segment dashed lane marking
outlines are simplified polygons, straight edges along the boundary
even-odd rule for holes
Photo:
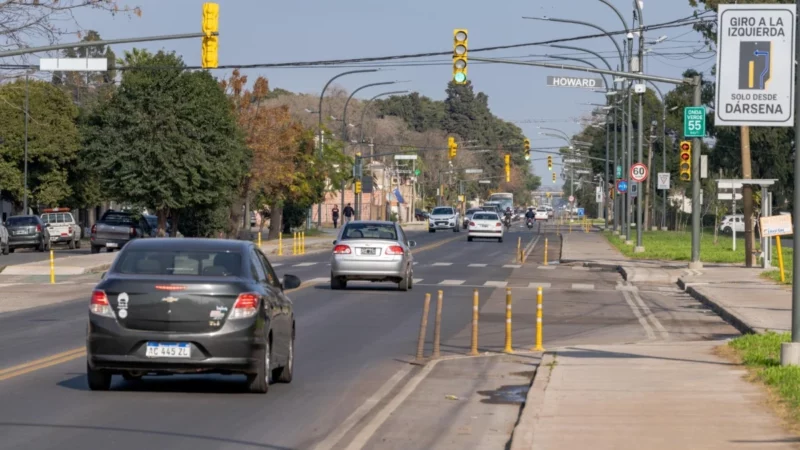
[[[486,264],[469,264],[468,267],[485,267],[488,265]]]
[[[285,265],[282,263],[272,263],[272,267],[274,268],[275,267],[279,267]]]
[[[418,284],[422,282],[424,280],[421,278],[413,278],[413,282],[414,284]]]
[[[292,265],[292,267],[307,267],[312,266],[318,264],[315,262],[303,262],[305,263],[300,263]]]
[[[521,265],[507,264],[502,266],[504,267],[502,268],[510,268],[517,269],[522,267]]]
[[[592,270],[588,267],[578,266],[574,266],[573,265],[572,270],[577,271],[588,271]]]
[[[553,266],[538,266],[537,269],[542,270],[553,270],[556,268]]]
[[[551,287],[551,283],[541,283],[531,282],[528,284],[528,288],[536,289],[536,288],[540,287],[545,288],[549,288]]]
[[[439,283],[439,285],[445,285],[456,286],[461,285],[465,283],[465,280],[444,280]]]
[[[573,283],[571,286],[572,289],[577,290],[594,290],[595,287],[594,284]]]
[[[505,281],[486,281],[483,286],[490,287],[497,287],[499,288],[506,287],[508,283]]]
[[[437,263],[433,263],[432,266],[450,266],[454,263],[446,262],[435,262]]]

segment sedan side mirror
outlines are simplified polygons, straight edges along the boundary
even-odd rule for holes
[[[301,280],[296,276],[288,274],[283,277],[282,286],[284,290],[295,289],[301,286]]]
[[[415,246],[417,245],[416,241],[410,240],[412,241],[408,241],[408,244],[409,248],[417,247]]]
[[[338,241],[336,240],[335,239],[332,243],[334,244],[332,245],[336,245]]]

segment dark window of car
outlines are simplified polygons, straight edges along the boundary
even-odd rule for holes
[[[160,250],[129,250],[120,254],[120,259],[115,265],[115,272],[126,274],[159,275],[190,276],[238,276],[242,275],[241,254],[237,252],[223,251],[212,252],[204,251]]]
[[[258,282],[267,284],[268,278],[267,272],[262,263],[257,253],[254,249],[251,249],[250,254],[250,259],[251,269],[253,273],[253,276]]]
[[[499,220],[497,215],[493,213],[477,213],[471,218],[474,220]]]
[[[38,218],[33,216],[17,216],[8,218],[7,222],[7,226],[13,227],[14,226],[34,226],[39,224]]]
[[[398,238],[394,224],[360,223],[349,223],[342,233],[342,240],[355,239],[371,239],[390,240],[397,241]]]
[[[115,225],[125,225],[132,226],[136,224],[136,222],[130,214],[122,213],[109,213],[102,217],[102,221],[108,224]]]
[[[266,271],[267,280],[269,284],[276,287],[280,286],[279,280],[274,270],[268,260],[266,256],[260,251],[256,251],[257,254]]]
[[[434,215],[452,215],[454,214],[454,210],[452,208],[448,207],[437,207],[439,208],[434,208],[431,214]]]

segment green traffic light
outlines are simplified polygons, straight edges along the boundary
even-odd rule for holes
[[[525,155],[525,160],[528,161],[530,160],[530,155],[528,154]]]
[[[454,80],[458,83],[464,83],[466,80],[466,76],[465,74],[461,72],[457,72],[454,76]]]

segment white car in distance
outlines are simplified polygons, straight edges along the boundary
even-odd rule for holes
[[[543,207],[539,207],[535,212],[535,216],[534,217],[535,221],[543,220],[546,221],[549,219],[549,214],[547,209]]]
[[[468,233],[468,241],[472,242],[474,238],[479,238],[496,239],[500,242],[503,242],[504,231],[504,227],[502,222],[497,214],[493,212],[475,212],[469,222]]]

